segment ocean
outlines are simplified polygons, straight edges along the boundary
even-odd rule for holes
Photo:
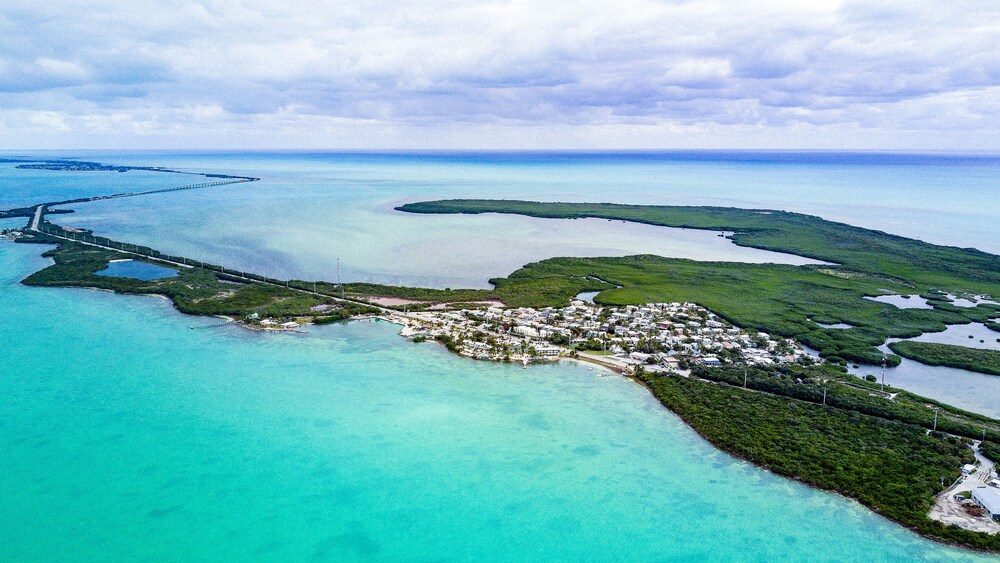
[[[420,560],[976,560],[978,555],[927,541],[844,499],[772,475],[712,448],[637,385],[622,378],[568,363],[527,369],[459,358],[432,344],[409,344],[388,323],[362,322],[310,328],[306,335],[253,333],[233,327],[189,330],[213,321],[178,314],[166,300],[86,290],[28,288],[17,281],[46,264],[39,246],[0,243],[0,453],[0,558],[7,560],[153,559]],[[57,221],[176,253],[276,275],[332,279],[340,257],[345,279],[484,287],[489,276],[504,275],[527,261],[560,255],[615,255],[650,252],[698,258],[795,262],[799,258],[742,250],[711,234],[600,222],[550,222],[499,216],[421,218],[392,211],[398,203],[445,196],[726,205],[790,209],[937,242],[1000,252],[1000,236],[994,231],[1000,160],[992,156],[748,153],[545,154],[541,153],[105,153],[88,151],[45,155],[260,176],[261,183],[82,205]],[[166,174],[23,171],[4,163],[0,168],[0,207],[182,183]]]

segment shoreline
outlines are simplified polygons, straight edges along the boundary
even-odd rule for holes
[[[777,470],[768,465],[755,462],[748,457],[732,451],[715,443],[701,430],[680,413],[670,408],[659,399],[651,386],[644,380],[634,375],[591,358],[566,356],[559,358],[556,362],[566,361],[584,366],[596,366],[609,372],[602,377],[616,375],[630,381],[643,388],[656,403],[661,408],[675,416],[689,429],[693,431],[698,437],[713,448],[722,452],[732,458],[746,463],[781,478],[788,479],[813,490],[835,495],[853,504],[856,508],[876,514],[879,518],[900,528],[941,545],[951,546],[978,553],[993,554],[998,552],[973,547],[962,543],[948,541],[922,532],[903,523],[890,518],[877,509],[864,504],[856,498],[835,489],[825,488],[802,479],[798,476]],[[397,335],[409,338],[402,333],[410,326],[405,323],[379,316],[375,319],[404,327]],[[470,360],[483,361],[461,354],[455,354]],[[443,347],[443,344],[433,339],[428,339]],[[948,489],[937,494],[946,494]]]
[[[877,515],[885,521],[938,544],[950,546],[977,553],[996,555],[997,551],[982,549],[962,543],[949,541],[920,531],[885,515],[878,509],[864,504],[859,500],[835,489],[828,489],[803,480],[798,476],[777,470],[767,465],[758,463],[745,456],[731,451],[718,445],[708,437],[697,427],[681,414],[663,404],[655,394],[651,387],[644,381],[626,375],[647,390],[656,402],[667,411],[680,419],[684,425],[692,430],[703,440],[714,448],[735,459],[741,460],[769,473],[782,478],[788,479],[811,489],[838,496],[849,501],[862,509]],[[938,495],[947,493],[948,489],[938,493]]]
[[[711,439],[696,426],[696,422],[689,417],[685,417],[680,411],[671,408],[657,395],[657,391],[643,376],[641,372],[636,374],[628,373],[626,368],[620,367],[593,357],[584,356],[580,357],[558,356],[551,359],[540,360],[546,363],[566,359],[598,366],[623,376],[643,386],[661,406],[680,418],[684,423],[715,448],[736,459],[740,459],[780,477],[787,478],[807,485],[815,489],[834,493],[852,500],[861,506],[900,526],[921,536],[933,540],[938,543],[957,546],[972,551],[980,551],[986,553],[996,553],[997,551],[976,548],[958,540],[944,539],[949,536],[940,537],[922,532],[908,524],[888,517],[876,506],[862,503],[855,497],[836,489],[805,481],[802,477],[786,470],[775,469],[767,463],[759,463],[754,461],[747,456],[739,454]],[[309,334],[305,331],[297,331],[293,328],[277,327],[273,328],[261,326],[251,326],[234,320],[232,317],[193,312],[193,307],[187,306],[188,311],[181,310],[178,304],[185,305],[190,305],[189,301],[179,301],[175,293],[170,293],[170,296],[158,293],[118,291],[112,289],[82,285],[71,285],[59,286],[58,282],[72,277],[52,278],[58,281],[47,287],[81,287],[106,291],[113,293],[123,293],[137,295],[154,295],[172,302],[176,311],[194,316],[213,316],[226,319],[226,324],[233,322],[247,329],[262,332],[294,332],[304,334]],[[382,308],[382,313],[375,315],[351,316],[340,320],[346,321],[361,320],[365,318],[383,320],[403,327],[398,334],[404,337],[414,336],[416,332],[405,334],[412,325],[419,324],[420,318],[410,317],[412,322],[406,322],[406,315],[397,311],[391,311],[386,308]],[[444,333],[445,343],[436,339],[442,337],[441,333],[432,338],[427,338],[437,342],[453,353],[457,352],[452,339],[457,333]],[[778,462],[790,467],[797,468],[794,463],[798,461],[794,458],[795,451],[791,457],[783,458],[770,457],[771,463]],[[493,349],[493,357],[475,357],[466,353],[458,352],[459,355],[472,359],[483,361],[502,361],[495,359],[497,351]],[[914,451],[918,451],[918,447],[926,447],[920,440],[911,440],[907,437],[907,441],[901,442]],[[832,481],[826,476],[819,476],[806,473],[817,483],[827,483]],[[898,414],[893,412],[890,416],[880,417],[869,415],[873,418],[877,418],[906,423],[899,419]],[[294,291],[321,297],[325,297],[316,292],[293,287]],[[889,496],[890,501],[898,501],[907,498],[905,494]],[[860,489],[860,493],[849,483],[846,490],[854,490],[859,494],[869,493],[869,489]],[[916,522],[909,513],[900,513],[896,516],[905,519],[910,518],[910,522]],[[790,395],[779,395],[783,398],[808,402]],[[729,435],[716,435],[717,439],[721,438],[727,440],[735,434],[730,433]],[[285,315],[284,319],[295,318],[297,323],[302,321],[294,315]],[[890,503],[883,502],[882,504],[892,510],[896,508]],[[266,278],[263,283],[273,285],[279,285]],[[849,409],[840,408],[839,410],[846,412],[862,412]],[[532,361],[525,357],[523,359],[525,367]],[[225,275],[233,275],[220,268],[219,270]],[[202,266],[198,272],[211,270]],[[288,282],[284,282],[286,292],[289,287]],[[523,355],[526,348],[522,346],[520,349]],[[832,417],[828,420],[835,422],[837,417]],[[523,357],[517,357],[516,361],[521,362]],[[850,431],[841,435],[851,436]],[[726,384],[713,381],[709,383]],[[789,460],[793,461],[792,465],[788,464]],[[829,428],[840,428],[834,425]],[[900,483],[900,481],[892,481],[892,483]],[[880,501],[872,501],[878,505]],[[531,354],[537,354],[533,350]],[[825,403],[825,391],[824,393],[824,405]],[[821,422],[827,422],[826,418]],[[859,437],[865,436],[859,433]],[[725,428],[723,425],[718,428]],[[283,315],[279,313],[279,318]],[[768,459],[765,454],[764,459]],[[57,239],[61,238],[56,235]],[[86,277],[82,278],[86,281]],[[697,380],[706,381],[701,379]]]

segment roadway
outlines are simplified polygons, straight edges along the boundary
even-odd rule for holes
[[[29,230],[39,232],[39,225],[41,220],[44,215],[46,204],[42,204],[35,207],[30,224],[29,225]]]
[[[51,237],[92,247],[113,251],[117,253],[124,254],[188,269],[200,267],[186,263],[132,251],[96,242],[91,242],[43,231],[39,227],[44,208],[49,204],[43,204],[36,207],[29,230]],[[273,286],[342,303],[348,303],[364,305],[377,310],[384,314],[406,318],[417,321],[422,320],[393,309],[379,306],[363,300],[346,298],[295,287],[280,283],[262,280],[228,272],[223,272],[227,277],[250,283]],[[205,268],[215,273],[215,269]]]

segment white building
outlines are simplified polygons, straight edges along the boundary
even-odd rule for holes
[[[1000,489],[984,486],[973,489],[971,493],[973,501],[984,509],[991,518],[995,520],[1000,520]]]
[[[535,349],[536,355],[540,357],[558,357],[561,352],[561,348],[552,346],[536,346]]]

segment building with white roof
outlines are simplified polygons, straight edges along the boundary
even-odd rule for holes
[[[971,492],[972,498],[976,504],[980,506],[986,511],[989,516],[995,520],[1000,520],[1000,489],[983,486],[975,488]]]

